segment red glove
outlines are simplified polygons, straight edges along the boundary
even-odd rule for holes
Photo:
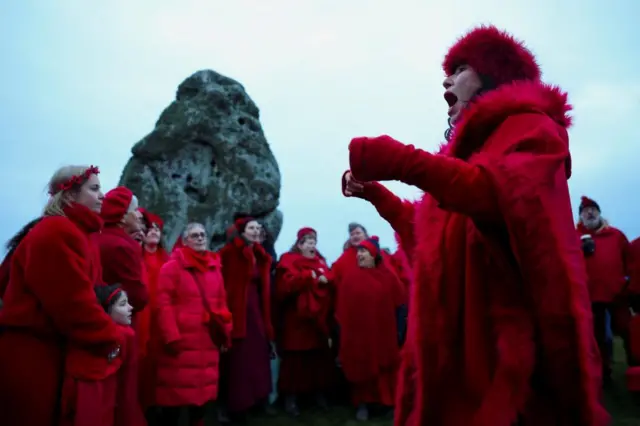
[[[373,138],[365,137],[353,138],[349,145],[349,156],[351,171],[355,179],[366,182],[374,181],[397,180],[401,180],[403,171],[403,164],[408,154],[412,152],[415,148],[411,145],[407,146],[386,135]]]

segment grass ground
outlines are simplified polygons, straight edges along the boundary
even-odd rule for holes
[[[622,345],[616,339],[615,346],[614,382],[605,392],[605,403],[614,420],[612,426],[640,426],[640,399],[635,399],[628,392],[625,385],[625,376],[626,364],[624,360]],[[296,419],[292,419],[283,414],[273,418],[258,416],[249,419],[247,426],[292,426],[296,425],[315,426],[354,426],[362,424],[354,420],[354,409],[347,407],[333,407],[329,413],[325,413],[314,410],[304,410],[302,415]],[[392,426],[393,421],[383,418],[372,418],[366,425],[373,426]],[[207,423],[211,426],[216,423]]]

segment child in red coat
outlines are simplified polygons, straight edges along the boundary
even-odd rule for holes
[[[65,365],[65,377],[62,390],[61,426],[133,426],[144,425],[144,419],[137,400],[135,370],[130,367],[136,360],[131,357],[129,348],[134,344],[135,335],[131,325],[132,307],[129,303],[127,295],[117,284],[108,286],[96,286],[95,289],[98,300],[117,325],[124,337],[123,344],[106,357],[96,355],[85,348],[69,345]],[[126,374],[132,370],[134,374]]]

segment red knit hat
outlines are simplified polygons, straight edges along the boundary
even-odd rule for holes
[[[579,208],[579,212],[580,214],[583,210],[583,209],[588,207],[592,207],[596,208],[600,213],[601,211],[599,204],[595,201],[585,196],[581,196],[581,202]]]
[[[148,210],[141,207],[138,209],[142,214],[143,219],[146,227],[148,229],[155,225],[162,231],[164,224],[163,220],[158,216]]]
[[[369,251],[372,256],[376,258],[380,256],[381,254],[380,252],[379,239],[377,236],[373,236],[363,241],[359,244],[359,247],[363,248]]]
[[[316,238],[317,234],[316,230],[310,227],[302,227],[297,233],[297,241],[301,241],[306,235],[310,235],[311,233]]]
[[[527,49],[523,43],[507,33],[491,25],[478,27],[472,30],[459,39],[449,50],[444,59],[442,66],[444,71],[447,76],[454,74],[457,68],[462,65],[469,65],[480,75],[488,79],[495,87],[518,80],[539,80],[541,76],[541,71],[533,54]]]
[[[106,193],[104,198],[100,215],[106,224],[120,222],[128,210],[133,198],[133,194],[132,191],[125,187],[119,186]]]

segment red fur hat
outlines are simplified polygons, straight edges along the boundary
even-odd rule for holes
[[[599,204],[595,201],[585,196],[581,196],[581,202],[579,208],[579,212],[580,214],[583,210],[583,209],[588,207],[592,207],[596,208],[600,213],[601,211]]]
[[[316,230],[310,227],[303,227],[298,231],[297,236],[297,241],[301,241],[305,235],[313,234],[315,238],[316,235],[317,237],[317,233]]]
[[[104,198],[100,215],[106,224],[111,224],[120,222],[128,210],[133,198],[133,194],[132,191],[125,187],[121,186],[113,189],[106,193]]]
[[[381,255],[380,250],[379,242],[379,238],[377,236],[373,236],[363,241],[358,246],[364,248],[369,251],[372,256],[377,258]]]
[[[500,30],[494,26],[481,26],[472,30],[459,39],[449,50],[445,57],[442,65],[444,71],[447,76],[454,74],[457,68],[462,65],[469,65],[480,75],[488,79],[496,87],[517,80],[539,80],[541,76],[541,71],[533,54],[523,43],[504,31]]]

